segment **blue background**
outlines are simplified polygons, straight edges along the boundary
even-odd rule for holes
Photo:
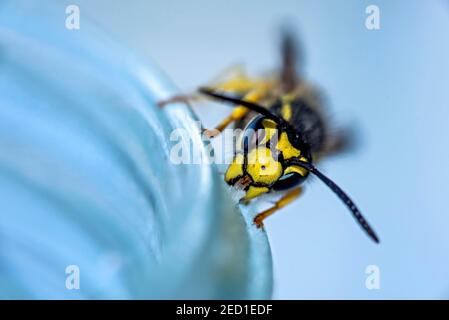
[[[449,298],[449,222],[447,182],[449,178],[448,162],[449,78],[449,4],[443,1],[250,1],[145,1],[77,0],[81,10],[81,29],[83,17],[87,17],[131,49],[154,60],[183,91],[190,91],[214,77],[218,72],[237,62],[245,62],[250,72],[259,73],[276,66],[277,58],[276,38],[279,26],[287,20],[298,29],[306,54],[305,73],[309,80],[324,88],[336,124],[353,123],[356,129],[359,146],[356,152],[322,162],[321,168],[351,194],[380,235],[381,244],[377,246],[370,242],[355,224],[343,205],[319,182],[309,183],[304,197],[268,220],[266,226],[272,247],[274,266],[274,298],[298,299],[307,298],[363,299],[400,298]],[[372,31],[365,29],[365,9],[370,3],[380,7],[381,30]],[[365,267],[373,264],[380,267],[380,290],[368,290],[365,286]],[[213,125],[230,110],[223,107],[210,111],[200,107],[199,114],[208,125]],[[57,1],[59,5],[69,5],[74,1]]]

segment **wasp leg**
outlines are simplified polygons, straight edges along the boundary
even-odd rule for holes
[[[161,109],[167,105],[175,103],[187,103],[187,104],[191,102],[200,100],[204,99],[200,96],[195,94],[187,94],[183,95],[176,95],[169,98],[165,100],[158,101],[157,104]]]
[[[244,95],[248,92],[252,90],[258,85],[261,85],[256,81],[251,79],[244,74],[241,69],[235,70],[234,66],[232,69],[226,70],[211,84],[207,85],[209,87],[218,90],[228,91],[233,92]],[[194,93],[190,94],[186,94],[176,95],[164,100],[158,102],[159,107],[163,107],[169,104],[182,102],[183,103],[187,103],[205,99],[203,97]],[[231,76],[227,76],[228,80],[219,82],[219,80],[217,79],[224,78],[226,74],[230,74],[233,73]]]
[[[209,87],[219,90],[227,91],[231,91],[243,94],[251,90],[255,87],[255,81],[251,79],[244,73],[243,68],[239,65],[232,65],[223,71],[211,81]],[[176,103],[184,103],[195,102],[199,100],[203,100],[204,98],[196,94],[192,93],[190,94],[186,94],[176,95],[167,99],[158,102],[158,106],[162,108],[169,104]]]
[[[298,187],[294,189],[285,194],[284,196],[274,203],[274,206],[258,214],[254,219],[254,224],[260,229],[263,225],[263,220],[274,213],[278,210],[282,208],[296,199],[301,195],[303,190],[302,187]]]
[[[247,115],[249,111],[246,107],[240,106],[236,106],[230,115],[223,120],[213,129],[206,129],[204,133],[210,138],[217,136],[227,127],[232,123],[236,121],[240,120]],[[269,91],[269,85],[265,83],[258,85],[250,91],[243,96],[243,100],[251,102],[256,103],[264,99],[267,95]]]
[[[204,132],[205,135],[210,138],[213,138],[217,136],[232,123],[241,119],[247,114],[249,110],[247,108],[240,106],[239,106],[234,109],[232,113],[223,120],[213,129],[206,129]]]

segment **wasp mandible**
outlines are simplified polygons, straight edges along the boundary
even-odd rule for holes
[[[281,198],[275,202],[273,206],[255,216],[254,223],[259,227],[263,226],[263,220],[302,195],[303,185],[311,172],[331,189],[349,209],[355,219],[373,241],[378,243],[379,239],[350,197],[335,183],[315,167],[314,163],[330,155],[344,151],[348,145],[348,136],[342,131],[332,133],[332,128],[325,114],[320,93],[299,75],[297,66],[300,55],[297,45],[291,32],[284,32],[281,43],[281,66],[279,72],[273,75],[253,78],[240,71],[225,79],[201,88],[197,91],[203,95],[229,104],[234,107],[232,113],[211,130],[206,130],[206,134],[210,137],[216,136],[232,123],[237,128],[244,128],[241,140],[243,148],[234,154],[233,159],[226,172],[224,178],[227,184],[245,191],[245,196],[240,200],[245,203],[266,193],[282,193]],[[178,101],[188,102],[199,97],[199,95],[175,96],[160,103],[161,106]],[[263,131],[262,135],[258,134],[259,130]]]

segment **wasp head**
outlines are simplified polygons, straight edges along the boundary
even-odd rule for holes
[[[244,130],[242,145],[242,151],[236,154],[228,168],[224,178],[228,184],[246,192],[243,201],[247,201],[273,190],[279,190],[287,188],[300,183],[307,177],[308,171],[302,167],[290,165],[289,160],[293,158],[297,158],[306,152],[295,147],[291,144],[287,130],[283,128],[273,121],[261,116],[253,119]],[[310,160],[302,156],[305,161]]]

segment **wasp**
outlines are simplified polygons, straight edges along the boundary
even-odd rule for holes
[[[224,176],[225,183],[246,192],[240,202],[247,203],[263,194],[278,193],[282,196],[268,209],[256,215],[253,221],[257,227],[262,227],[266,218],[298,198],[303,193],[303,184],[311,174],[317,177],[334,192],[347,207],[357,222],[372,240],[378,244],[379,238],[350,197],[334,182],[320,171],[315,165],[319,160],[343,151],[348,148],[348,136],[342,131],[332,133],[332,128],[325,114],[320,92],[305,80],[296,69],[301,55],[291,33],[285,31],[281,43],[281,66],[279,72],[263,77],[252,78],[240,71],[225,79],[198,89],[199,94],[228,104],[234,107],[233,111],[213,129],[205,132],[210,138],[218,135],[227,127],[232,124],[237,128],[244,128],[241,140],[242,148],[236,152]],[[199,98],[198,94],[188,96],[177,96],[160,103],[161,106],[178,101],[187,102]]]

